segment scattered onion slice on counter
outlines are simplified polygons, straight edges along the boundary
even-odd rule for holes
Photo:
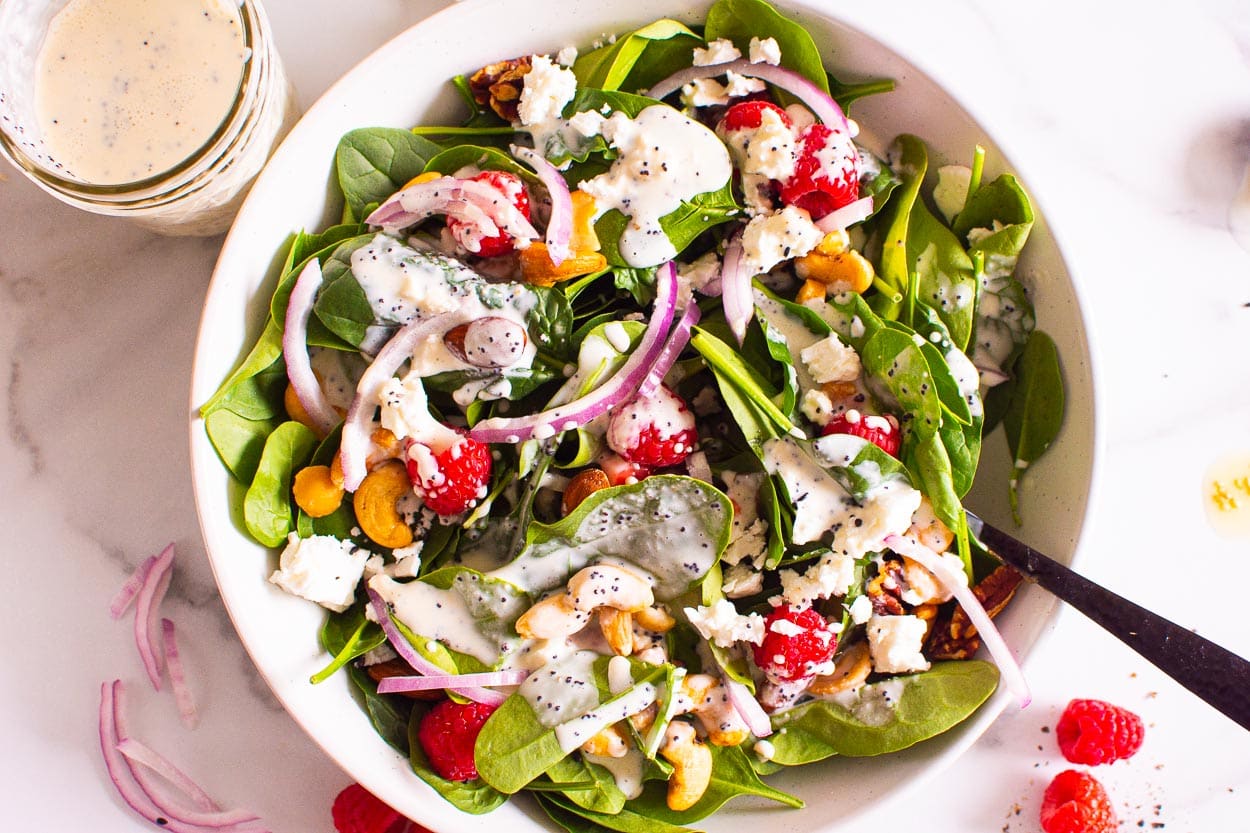
[[[135,641],[142,663],[155,690],[161,690],[163,669],[163,653],[155,650],[159,607],[171,580],[175,544],[169,543],[155,559],[145,575],[141,586],[136,596],[136,606],[133,626]]]
[[[389,198],[367,217],[365,222],[389,232],[395,232],[416,224],[436,214],[442,214],[472,227],[479,238],[492,237],[502,232],[521,242],[538,238],[538,233],[527,219],[509,200],[501,199],[499,191],[487,183],[444,176],[437,179],[404,188]]]
[[[135,763],[118,748],[129,739],[123,704],[124,686],[120,680],[102,683],[99,713],[99,738],[107,772],[112,782],[127,805],[152,824],[175,833],[263,833],[267,830],[258,816],[245,811],[224,811],[199,809],[205,800],[215,808],[215,804],[205,792],[167,762],[154,764],[150,769],[187,793],[195,807],[188,806],[165,795],[147,775],[147,764]],[[125,744],[131,754],[147,758],[146,753],[137,750],[137,744]]]
[[[513,156],[529,165],[533,169],[548,192],[551,203],[551,211],[546,230],[545,240],[549,256],[554,265],[559,266],[570,254],[569,244],[573,226],[573,205],[568,185],[560,171],[539,153],[533,149],[512,145],[510,149]]]
[[[198,723],[198,714],[192,693],[187,682],[176,640],[175,625],[169,618],[162,618],[161,622],[164,651],[164,658],[181,721],[186,728],[194,729]]]
[[[392,648],[420,674],[432,677],[450,677],[445,670],[425,658],[414,649],[395,624],[391,617],[388,605],[374,589],[366,588],[370,604],[375,617],[385,633]],[[501,692],[476,686],[454,686],[447,689],[467,698],[486,705],[497,706],[503,703],[507,696]]]
[[[385,678],[378,683],[378,694],[448,689],[466,686],[510,686],[519,685],[528,676],[527,672],[516,670],[502,670],[490,672],[459,674],[449,674],[418,676],[399,676]]]
[[[645,399],[649,397],[658,389],[664,378],[690,340],[693,326],[697,324],[701,316],[701,311],[692,299],[688,304],[652,366],[638,388],[637,397]]]
[[[206,812],[219,812],[221,808],[202,788],[168,760],[142,743],[129,736],[122,739],[119,734],[119,741],[115,746],[127,759],[153,772],[184,793],[197,808]]]
[[[307,342],[308,325],[317,293],[323,281],[323,276],[319,261],[313,256],[301,272],[291,291],[284,321],[282,348],[288,378],[298,401],[315,425],[318,435],[325,436],[338,424],[339,417],[327,399],[312,369]]]
[[[371,446],[370,427],[377,404],[377,395],[380,389],[411,356],[418,343],[434,334],[441,335],[448,320],[448,313],[435,316],[415,319],[400,329],[380,351],[358,381],[355,395],[345,418],[340,447],[341,462],[346,492],[356,492],[367,473],[367,456]]]
[[[773,732],[770,718],[763,708],[745,685],[725,675],[723,681],[731,702],[754,736],[761,739],[770,736]]]
[[[656,276],[657,294],[651,318],[643,335],[630,357],[612,377],[583,397],[542,412],[515,418],[490,418],[479,423],[469,430],[468,436],[480,442],[516,444],[535,436],[552,436],[570,428],[582,425],[635,394],[664,348],[664,341],[674,318],[677,285],[675,266],[670,262],[659,269]]]
[[[152,565],[158,557],[154,555],[149,557],[139,564],[111,602],[109,608],[110,616],[115,620],[120,618],[125,612],[138,594]]]
[[[885,545],[894,551],[915,561],[934,575],[943,586],[952,593],[971,621],[1001,672],[1004,682],[1023,708],[1030,704],[1031,698],[1027,682],[1020,667],[1010,649],[980,602],[961,575],[954,575],[938,553],[907,536],[891,535],[884,539]]]
[[[721,295],[724,312],[731,331],[741,346],[745,337],[746,329],[754,314],[754,303],[751,284],[752,276],[748,274],[743,264],[744,254],[740,236],[734,236],[726,246],[721,273]]]
[[[704,66],[693,66],[677,72],[653,85],[645,94],[651,98],[661,99],[680,89],[687,84],[699,79],[718,76],[730,72],[747,77],[757,78],[794,95],[822,122],[834,128],[839,128],[850,134],[850,128],[842,109],[830,95],[803,75],[787,68],[763,63],[752,63],[744,58],[734,61]]]
[[[865,196],[835,210],[816,221],[815,224],[819,230],[826,233],[843,230],[854,224],[862,221],[871,216],[873,209],[873,197]]]

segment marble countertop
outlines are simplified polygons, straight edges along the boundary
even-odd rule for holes
[[[277,833],[329,833],[331,800],[350,780],[301,732],[264,687],[234,635],[203,557],[189,479],[186,395],[200,307],[221,239],[167,239],[59,205],[7,166],[0,170],[0,500],[9,598],[1,609],[6,661],[0,673],[4,826],[16,830],[124,832],[142,828],[108,783],[95,733],[99,683],[119,676],[132,683],[134,731],[173,759],[225,803],[257,811]],[[1079,565],[1088,576],[1250,657],[1241,593],[1250,585],[1250,533],[1222,536],[1211,526],[1209,471],[1241,453],[1250,474],[1250,22],[1243,0],[1200,0],[1182,12],[1174,4],[1064,0],[1027,4],[974,0],[940,3],[828,4],[879,32],[957,94],[1008,150],[1044,208],[1083,296],[1102,399],[1101,472]],[[1036,831],[1041,791],[1064,764],[1049,730],[1070,697],[1097,697],[1131,708],[1148,724],[1145,746],[1133,760],[1099,770],[1126,829],[1219,833],[1243,830],[1250,811],[1250,737],[1074,611],[1066,611],[1025,667],[1036,695],[1028,710],[1009,709],[955,766],[862,819],[868,825],[911,823],[921,807],[926,831]],[[445,5],[437,0],[368,0],[352,15],[330,0],[267,0],[278,44],[303,99],[310,102],[345,70],[395,33]],[[108,618],[107,603],[137,563],[172,539],[181,553],[166,612],[176,620],[203,721],[193,733],[180,728],[172,698],[147,690],[128,625]],[[1221,481],[1239,508],[1221,518],[1250,513],[1250,489]]]

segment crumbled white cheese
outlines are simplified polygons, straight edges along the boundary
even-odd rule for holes
[[[753,36],[750,41],[748,55],[751,63],[764,63],[772,65],[780,65],[781,51],[776,39],[771,37],[762,39]]]
[[[572,67],[578,56],[578,51],[577,47],[570,45],[559,50],[556,56],[556,63],[564,67]]]
[[[685,106],[692,108],[715,106],[726,106],[734,99],[762,91],[767,87],[763,81],[730,71],[725,73],[726,83],[722,83],[713,78],[703,78],[695,79],[682,87],[682,101]]]
[[[525,75],[518,108],[518,118],[521,124],[526,126],[541,125],[560,118],[564,108],[574,96],[577,84],[576,77],[573,72],[555,63],[547,56],[536,55],[531,58],[531,69]]]
[[[731,599],[741,598],[759,593],[763,588],[763,573],[756,571],[747,564],[739,563],[728,566],[724,573],[722,581],[722,589],[726,596]]]
[[[419,372],[412,372],[402,379],[390,378],[383,384],[377,400],[381,408],[381,426],[394,434],[397,439],[412,438],[440,450],[456,443],[459,438],[458,434],[439,421],[430,413],[425,389]]]
[[[765,273],[780,263],[807,254],[819,244],[825,235],[812,221],[809,213],[804,209],[794,206],[787,206],[773,214],[756,216],[746,226],[742,234],[743,258],[742,268],[751,276]]]
[[[795,132],[778,111],[771,108],[765,108],[760,111],[760,125],[750,133],[750,137],[745,149],[745,156],[740,162],[743,171],[782,181],[790,179],[794,173],[797,153]]]
[[[720,278],[721,262],[715,251],[708,251],[687,265],[680,262],[677,266],[677,276],[678,288],[676,304],[678,309],[684,310],[691,300],[695,291],[704,292],[710,283]]]
[[[721,38],[709,42],[707,48],[693,48],[693,66],[707,66],[725,63],[740,59],[742,55],[731,40]]]
[[[721,410],[721,406],[715,390],[710,386],[706,386],[699,391],[690,401],[690,407],[697,416],[708,416]]]
[[[872,617],[873,613],[871,599],[865,595],[861,595],[856,597],[847,610],[851,618],[851,622],[855,625],[860,625],[866,623]]]
[[[841,553],[828,553],[801,573],[792,569],[784,569],[779,572],[782,588],[781,600],[794,607],[807,606],[819,599],[845,595],[855,578],[855,562],[853,558]]]
[[[738,613],[731,601],[721,599],[711,606],[702,606],[684,609],[687,618],[703,637],[710,640],[719,647],[730,647],[740,640],[758,645],[762,643],[765,633],[765,620],[758,612],[744,615]]]
[[[392,553],[395,561],[387,567],[385,573],[393,578],[416,578],[421,567],[420,554],[424,545],[424,541],[416,541],[407,547],[393,548]]]
[[[822,427],[832,421],[834,406],[829,396],[818,388],[805,390],[800,403],[800,408],[805,417],[815,424]]]
[[[725,75],[727,83],[725,86],[726,94],[731,98],[741,97],[766,90],[766,83],[759,79],[739,74],[728,70]]]
[[[904,673],[927,670],[930,666],[921,651],[926,629],[925,621],[914,615],[896,616],[874,616],[869,619],[867,629],[871,659],[874,670],[880,673]]]
[[[604,115],[594,110],[576,112],[568,120],[569,126],[582,136],[588,138],[601,134],[605,120]]]
[[[356,589],[371,553],[347,540],[341,540],[331,536],[314,536],[301,539],[296,532],[288,535],[288,542],[280,557],[279,569],[270,576],[270,581],[287,592],[317,603],[335,612],[343,612],[354,602]]]
[[[843,343],[837,335],[831,332],[828,336],[801,351],[800,357],[814,381],[820,384],[835,382],[847,382],[856,380],[859,376],[862,368],[860,358],[853,348]]]
[[[767,546],[768,523],[757,517],[744,527],[732,538],[721,558],[726,564],[735,565],[742,563],[754,563],[759,561]],[[736,521],[734,529],[738,529]]]

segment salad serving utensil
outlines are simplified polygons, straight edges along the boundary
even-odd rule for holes
[[[983,520],[971,512],[966,512],[970,532],[1003,561],[1021,572],[1025,578],[1043,587],[1112,634],[1183,686],[1244,728],[1250,729],[1250,662],[1220,646],[1102,587]]]

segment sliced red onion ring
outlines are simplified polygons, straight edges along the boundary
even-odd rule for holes
[[[149,557],[139,564],[111,602],[109,608],[110,616],[115,620],[120,618],[128,608],[137,595],[152,565],[156,561],[157,555]]]
[[[533,169],[548,192],[551,202],[551,213],[547,226],[545,239],[548,253],[554,265],[559,266],[570,254],[569,244],[573,227],[573,206],[568,185],[560,171],[539,153],[533,149],[512,145],[510,149],[513,156],[529,165]]]
[[[731,702],[754,736],[758,738],[764,738],[770,736],[773,732],[770,718],[763,708],[744,684],[726,676],[722,678]]]
[[[744,267],[744,254],[740,236],[734,236],[727,244],[723,260],[721,275],[721,295],[724,312],[731,331],[741,346],[745,337],[746,329],[754,314],[754,304],[751,283],[752,277]]]
[[[826,215],[815,222],[817,228],[826,233],[843,230],[856,223],[864,220],[871,216],[873,209],[873,200],[872,196],[866,196],[839,208]]]
[[[890,549],[915,561],[934,575],[943,586],[952,593],[973,624],[1000,670],[1004,681],[1023,709],[1031,702],[1028,684],[1019,665],[986,611],[961,575],[954,575],[940,555],[910,537],[895,535],[885,537],[884,542]]]
[[[468,432],[468,436],[481,442],[515,444],[536,436],[550,436],[586,423],[604,413],[625,399],[634,395],[664,348],[664,337],[668,332],[674,316],[676,296],[676,270],[671,262],[657,270],[657,294],[651,319],[637,346],[621,368],[608,380],[583,397],[548,410],[516,418],[491,418],[478,423]]]
[[[692,299],[688,304],[647,374],[638,387],[637,395],[640,399],[649,397],[658,389],[664,378],[690,340],[693,326],[700,320],[701,311]]]
[[[155,650],[157,623],[159,616],[159,607],[171,580],[175,544],[171,543],[155,558],[136,596],[136,607],[133,625],[135,641],[142,663],[155,690],[161,690],[163,655]]]
[[[367,592],[371,608],[379,624],[383,629],[392,648],[420,674],[432,677],[448,676],[446,670],[429,661],[414,649],[395,624],[391,617],[388,605],[374,589],[369,587]],[[506,694],[494,690],[475,686],[457,686],[448,688],[448,690],[485,705],[498,706],[508,698]]]
[[[379,352],[358,382],[356,392],[345,419],[340,446],[341,463],[344,476],[344,488],[349,492],[356,492],[367,473],[367,456],[371,445],[370,428],[381,388],[411,356],[418,343],[434,334],[440,335],[447,329],[448,313],[437,316],[415,319],[401,328]]]
[[[143,766],[133,764],[118,748],[129,740],[123,707],[124,687],[120,680],[102,683],[99,713],[99,736],[106,769],[112,782],[127,805],[152,824],[175,833],[207,833],[212,830],[221,833],[267,833],[259,817],[244,811],[203,810],[184,806],[161,794],[156,784],[149,779]],[[170,783],[182,789],[181,779],[185,779],[192,789],[184,790],[198,806],[206,799],[210,805],[217,806],[200,788],[166,762],[151,768],[163,777],[170,777]],[[125,745],[133,754],[142,755],[133,743]],[[162,774],[161,769],[169,769],[169,776]]]
[[[655,84],[646,94],[650,98],[662,99],[697,79],[720,76],[728,72],[760,79],[792,94],[801,100],[821,122],[850,133],[850,129],[842,109],[832,97],[817,85],[799,73],[783,67],[740,59],[734,61],[706,66],[693,66],[682,70]]]
[[[309,261],[297,279],[290,295],[284,322],[282,347],[288,378],[299,402],[314,424],[319,436],[325,436],[338,424],[339,417],[327,399],[313,371],[308,351],[307,338],[308,326],[317,292],[324,280],[319,261],[314,256]]]
[[[474,227],[480,237],[490,237],[499,234],[499,228],[482,207],[468,200],[463,188],[465,181],[447,175],[437,179],[404,188],[390,197],[365,219],[367,224],[379,226],[386,232],[395,232],[413,225],[437,214],[442,214]]]
[[[127,737],[116,743],[116,748],[129,760],[146,768],[159,776],[185,794],[198,809],[207,812],[220,812],[220,806],[197,784],[178,768],[158,753],[131,737]]]
[[[198,715],[191,690],[188,685],[177,645],[174,622],[166,618],[161,618],[165,665],[168,671],[172,689],[182,723],[188,729],[194,729],[198,723]]]
[[[378,683],[378,692],[382,694],[432,690],[451,689],[466,686],[510,686],[519,685],[528,676],[527,672],[516,670],[503,670],[491,672],[460,674],[448,674],[421,676],[405,676],[387,677]]]

